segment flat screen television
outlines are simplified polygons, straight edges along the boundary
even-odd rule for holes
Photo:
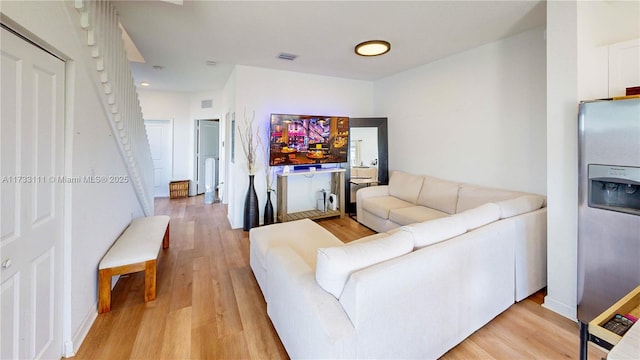
[[[270,166],[327,164],[332,163],[343,163],[348,161],[349,141],[349,117],[279,114],[271,114],[270,123],[270,143],[269,162]]]

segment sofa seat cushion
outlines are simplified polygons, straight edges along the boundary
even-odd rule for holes
[[[513,199],[497,202],[497,204],[500,208],[501,213],[500,218],[502,219],[511,217],[536,210],[541,208],[544,202],[544,198],[542,196],[534,195],[525,195]]]
[[[250,245],[250,264],[253,272],[266,300],[268,300],[267,287],[266,281],[267,277],[266,258],[270,249],[278,247],[288,247],[298,254],[303,261],[308,264],[311,269],[315,269],[317,256],[316,253],[318,248],[323,247],[337,246],[344,243],[323,227],[309,219],[303,219],[294,221],[263,226],[251,229],[249,233]]]
[[[315,268],[316,262],[316,252],[319,247],[336,246],[344,243],[326,229],[309,219],[303,219],[294,221],[269,225],[250,229],[250,243],[265,260],[267,251],[271,248],[279,246],[287,246],[293,249],[311,268]]]
[[[346,244],[341,246],[317,249],[316,281],[322,288],[336,297],[339,298],[348,279],[352,272],[365,268],[384,261],[404,255],[412,251],[414,242],[412,234],[408,231],[399,231],[391,235],[378,237],[359,242]]]
[[[466,225],[460,217],[451,216],[444,217],[420,223],[413,224],[402,227],[412,232],[414,240],[414,250],[422,248],[454,237],[462,234],[466,232]]]
[[[426,207],[422,206],[411,206],[402,208],[392,209],[389,214],[389,220],[401,225],[405,225],[422,222],[447,216],[449,216],[447,213]]]
[[[452,181],[444,180],[429,176],[424,176],[424,180],[422,188],[417,201],[417,205],[421,205],[444,212],[448,214],[454,214],[456,209],[460,184]]]
[[[422,176],[410,174],[399,171],[393,171],[390,177],[389,184],[389,193],[390,195],[415,205],[422,187],[424,177]]]
[[[383,219],[389,219],[389,212],[393,209],[415,206],[413,204],[400,199],[393,196],[381,196],[377,197],[365,198],[362,205],[363,209]]]

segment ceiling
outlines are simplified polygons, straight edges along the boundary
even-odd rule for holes
[[[371,81],[395,74],[436,60],[463,51],[543,25],[546,20],[546,5],[544,1],[190,1],[114,1],[121,22],[146,62],[131,62],[137,86],[141,81],[149,82],[152,90],[191,92],[222,90],[235,65],[243,65]],[[381,57],[361,57],[354,54],[353,47],[361,41],[380,39],[389,41],[392,47],[390,52]],[[299,55],[294,61],[277,59],[280,53]],[[207,61],[214,61],[215,65],[207,65]],[[153,66],[161,66],[162,70],[155,70]]]

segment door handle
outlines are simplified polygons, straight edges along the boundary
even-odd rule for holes
[[[3,270],[6,269],[10,268],[12,266],[12,262],[11,259],[6,259],[3,263],[2,261],[2,266],[1,264]]]

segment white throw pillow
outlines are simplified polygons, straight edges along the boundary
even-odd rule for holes
[[[359,239],[353,240],[347,244],[363,243],[371,241],[377,239],[383,238],[388,236],[390,234],[386,233],[377,233],[375,234],[363,237]]]
[[[344,246],[340,246],[327,248],[319,248],[317,253],[316,276],[316,281],[322,288],[336,297],[339,298],[350,275],[353,272],[384,261],[409,253],[413,250],[414,242],[413,238],[410,232],[406,231],[399,231],[391,235],[363,242],[345,244]]]
[[[518,215],[536,210],[540,208],[544,202],[544,198],[540,196],[534,195],[525,195],[512,199],[498,202],[495,204],[499,205],[501,213],[500,218],[502,219]]]
[[[414,243],[414,249],[418,249],[439,242],[455,237],[466,232],[467,228],[465,223],[463,223],[459,217],[451,216],[444,217],[406,226],[405,227],[413,233]]]
[[[493,203],[486,203],[475,208],[467,210],[452,216],[461,220],[463,224],[465,224],[467,231],[477,228],[495,221],[499,219],[501,213],[500,208],[497,204]]]

